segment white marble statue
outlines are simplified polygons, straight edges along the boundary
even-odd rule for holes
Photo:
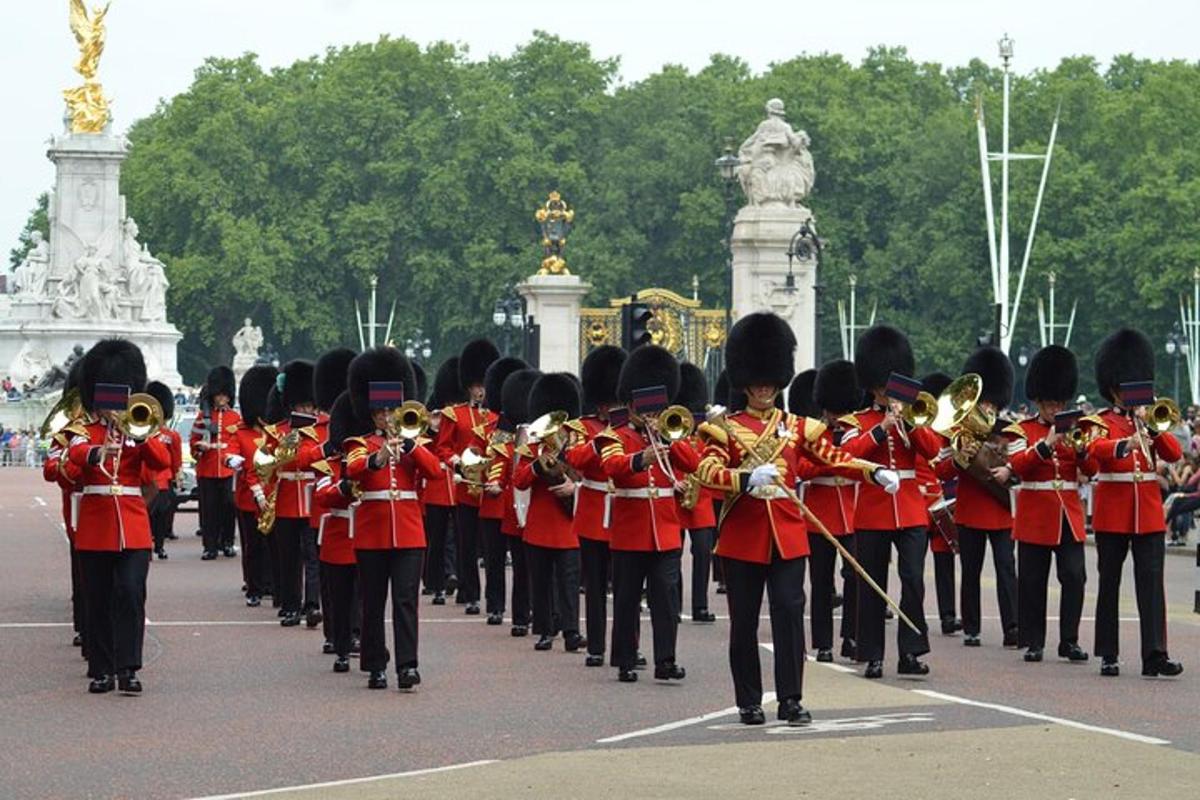
[[[128,217],[121,223],[121,256],[119,262],[127,273],[138,263],[142,255],[142,247],[138,241],[139,229],[133,217]]]
[[[87,245],[84,254],[74,263],[70,275],[60,283],[58,296],[54,302],[52,310],[55,317],[97,320],[118,319],[118,288],[114,278],[112,265],[108,258],[98,255],[96,245]]]
[[[128,292],[136,310],[137,316],[141,321],[156,322],[166,320],[166,290],[169,286],[163,263],[151,255],[148,246],[144,246],[139,251],[135,260],[128,262]]]
[[[31,235],[31,248],[27,253],[23,262],[13,271],[13,285],[9,293],[36,297],[43,294],[49,267],[49,247],[40,231],[33,231]]]
[[[257,360],[259,351],[264,341],[261,328],[253,324],[248,316],[244,321],[243,327],[236,332],[232,339],[232,343],[235,349],[235,361],[247,361],[252,365]]]
[[[783,101],[775,97],[766,103],[767,119],[760,123],[755,131],[739,148],[738,155],[741,163],[737,175],[750,206],[782,206],[790,208],[803,208],[802,202],[811,191],[815,177],[812,157],[808,147],[810,139],[803,130],[794,130],[786,121]]]

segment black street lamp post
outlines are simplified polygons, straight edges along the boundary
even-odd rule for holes
[[[504,351],[506,355],[510,355],[512,347],[512,335],[518,331],[523,331],[525,323],[524,316],[524,304],[511,285],[506,287],[501,297],[497,299],[493,309],[492,321],[502,331]]]
[[[1177,402],[1180,396],[1179,385],[1179,371],[1180,357],[1187,354],[1188,346],[1187,341],[1181,330],[1179,322],[1175,322],[1172,330],[1168,335],[1166,343],[1166,350],[1173,360],[1174,377],[1173,396]]]
[[[724,242],[726,253],[727,296],[726,301],[726,335],[732,323],[733,299],[733,262],[732,239],[734,224],[734,191],[737,180],[737,170],[741,161],[734,151],[732,140],[726,139],[722,155],[715,160],[714,164],[721,180],[725,210],[724,229]]]
[[[405,342],[404,351],[406,357],[415,362],[419,363],[424,360],[428,360],[432,354],[431,342],[428,338],[424,337],[421,329],[417,329],[412,337],[406,338]]]
[[[789,292],[797,291],[793,269],[793,259],[803,261],[812,260],[814,265],[814,319],[815,323],[814,336],[814,367],[819,367],[821,363],[821,325],[823,313],[820,300],[823,287],[820,281],[819,260],[823,245],[810,220],[806,220],[792,237],[787,253],[788,261],[788,271],[785,281],[785,289]]]

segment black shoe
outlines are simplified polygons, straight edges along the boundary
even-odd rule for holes
[[[1004,634],[1002,646],[1006,649],[1017,649],[1019,646],[1019,641],[1018,630],[1015,628],[1009,628]]]
[[[1168,677],[1173,677],[1183,673],[1183,665],[1179,662],[1170,660],[1166,654],[1158,654],[1143,664],[1142,671],[1143,676],[1155,677],[1159,676]]]
[[[723,595],[727,593],[726,587],[723,582],[718,582],[715,591],[715,593],[719,595]]]
[[[711,623],[715,622],[717,618],[716,615],[707,609],[699,609],[692,612],[692,621],[696,623]]]
[[[552,649],[554,638],[553,636],[542,634],[538,639],[533,648],[538,651],[548,651]]]
[[[618,670],[618,681],[630,683],[638,681],[638,676],[635,670],[623,667]]]
[[[816,662],[826,663],[830,663],[834,661],[832,649],[827,648],[823,648],[818,650],[816,657]]]
[[[466,615],[480,615],[480,605],[476,602],[471,602],[466,605],[465,612]]]
[[[335,648],[332,642],[328,640],[324,640],[322,647],[322,653],[327,655],[335,653]]]
[[[1119,676],[1120,670],[1118,661],[1115,659],[1103,658],[1100,670],[1101,676],[1114,677]]]
[[[889,608],[885,608],[885,620],[893,620],[895,617],[894,612]]]
[[[434,593],[432,601],[431,600],[432,605],[436,605],[441,606],[446,604],[446,597],[444,592],[438,591]]]
[[[323,620],[323,614],[319,608],[312,608],[307,611],[306,618],[306,626],[310,629],[315,629]]]
[[[837,609],[843,606],[844,601],[843,596],[835,592],[832,597],[831,606],[832,609]]]
[[[166,539],[171,540],[178,540],[178,535],[173,531],[166,534]]]
[[[635,663],[636,668],[643,668],[647,666],[648,662],[646,658],[642,653],[638,652],[636,656]]]
[[[656,664],[653,677],[657,680],[683,680],[686,676],[686,670],[672,662],[668,662],[663,664]]]
[[[761,706],[754,705],[738,709],[739,717],[739,721],[745,725],[761,725],[765,724],[765,714]]]
[[[455,593],[459,584],[458,577],[453,574],[447,577],[445,581],[445,591],[451,594]]]
[[[233,546],[228,546],[222,549],[222,553],[225,557],[229,558],[233,558],[238,554]]]
[[[883,668],[882,661],[877,660],[873,660],[868,662],[864,673],[864,677],[870,679],[878,679],[883,677]]]
[[[369,689],[387,689],[387,679],[385,671],[381,670],[373,671],[371,670],[367,684]]]
[[[590,654],[585,658],[585,666],[590,667],[600,667],[604,665],[604,655]]]
[[[283,627],[289,627],[298,626],[301,621],[301,616],[299,612],[291,612],[283,615],[280,624]]]
[[[926,675],[931,671],[928,665],[920,661],[918,657],[912,654],[904,654],[900,656],[898,664],[898,674],[905,675]]]
[[[350,651],[352,655],[359,655],[361,651],[361,641],[358,637],[354,637],[351,641]]]
[[[349,671],[350,667],[349,659],[345,657],[339,657],[335,659],[333,666],[333,671],[336,673],[345,673]]]
[[[397,678],[398,686],[399,690],[408,690],[420,684],[421,678],[418,670],[414,667],[407,667],[399,670]]]
[[[812,720],[811,713],[802,706],[799,699],[794,697],[781,700],[778,705],[777,719],[785,722],[790,726],[801,726],[811,724]]]
[[[81,633],[77,632],[74,635],[72,642],[72,645],[76,647],[82,647],[83,643],[83,638]]]
[[[155,555],[158,560],[168,560],[168,554],[161,548],[154,551]]]
[[[1044,653],[1043,648],[1037,647],[1028,648],[1023,657],[1024,661],[1032,663],[1041,662],[1043,661]]]
[[[421,594],[424,596],[433,595],[433,590],[427,586],[424,586],[421,591]]]
[[[981,640],[979,634],[966,634],[963,639],[963,645],[969,647],[981,647]]]
[[[842,643],[840,654],[842,657],[852,660],[857,660],[856,655],[856,644],[853,639],[845,638]]]
[[[1058,656],[1061,658],[1066,658],[1073,662],[1085,662],[1089,660],[1089,655],[1076,643],[1064,643],[1059,643],[1058,650]]]
[[[117,686],[120,692],[124,694],[140,694],[143,689],[142,685],[134,672],[128,671],[118,675],[117,680]]]
[[[566,652],[576,652],[587,647],[587,639],[577,632],[570,632],[565,635],[564,640],[564,644]]]
[[[962,624],[959,619],[952,617],[948,617],[941,620],[941,630],[943,635],[952,635],[962,630]]]
[[[246,598],[246,607],[260,607],[261,603],[261,598],[256,595],[248,595]]]
[[[88,692],[94,694],[99,694],[111,692],[115,687],[113,676],[106,675],[99,678],[92,679],[88,687]]]
[[[487,615],[486,624],[490,626],[497,626],[502,625],[504,620],[502,614],[493,612]]]
[[[203,551],[201,558],[206,561],[216,559],[217,555],[214,551]]]
[[[514,624],[512,627],[510,632],[512,637],[517,638],[528,636],[528,625],[520,625]]]

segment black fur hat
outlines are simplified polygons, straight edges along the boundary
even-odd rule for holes
[[[354,436],[360,436],[370,432],[373,426],[369,420],[364,420],[355,413],[349,391],[343,391],[335,400],[331,407],[328,431],[330,441],[335,443],[341,450],[342,443],[347,439]]]
[[[713,396],[713,403],[719,405],[729,408],[732,404],[731,391],[727,369],[722,369],[717,378],[714,389]]]
[[[517,371],[509,375],[503,383],[501,392],[502,400],[502,412],[505,418],[514,426],[532,421],[529,415],[529,398],[531,390],[542,374],[538,369],[526,368]]]
[[[465,391],[474,385],[483,385],[487,369],[495,361],[501,357],[496,345],[486,338],[479,338],[468,342],[461,351],[458,364],[459,382]]]
[[[273,365],[256,365],[249,368],[242,377],[238,393],[238,398],[240,413],[245,424],[252,426],[256,425],[260,419],[266,421],[267,396],[275,385],[278,372]]]
[[[435,374],[432,393],[428,407],[432,409],[438,409],[467,401],[466,392],[459,381],[459,356],[452,356],[442,363]]]
[[[855,351],[855,367],[859,385],[865,391],[869,393],[886,386],[890,374],[894,372],[907,376],[912,376],[915,370],[915,362],[911,345],[905,334],[892,326],[884,325],[876,325],[864,332],[857,341]]]
[[[617,403],[617,387],[622,366],[627,358],[627,353],[621,348],[614,345],[603,345],[591,351],[584,360],[580,369],[580,375],[583,388],[584,401],[590,407],[596,407],[600,405],[613,405]]]
[[[772,385],[780,389],[788,387],[794,374],[794,354],[796,346],[795,336],[790,327],[781,317],[769,312],[755,312],[740,318],[730,331],[726,347],[726,363],[731,386],[736,391],[755,385]]]
[[[146,386],[145,391],[156,399],[159,403],[163,411],[164,420],[169,420],[173,417],[174,411],[174,396],[169,387],[158,381],[151,381]]]
[[[999,411],[1011,404],[1014,384],[1014,371],[1010,358],[1001,350],[993,346],[985,346],[979,348],[964,361],[962,374],[975,373],[980,375],[984,381],[980,399],[993,405]]]
[[[261,419],[264,423],[275,425],[282,423],[287,417],[287,413],[283,406],[280,393],[277,384],[273,384],[268,391],[264,404]]]
[[[542,374],[533,384],[529,391],[527,403],[527,415],[530,421],[534,420],[543,415],[555,411],[563,411],[572,419],[579,417],[582,403],[579,385],[569,373],[560,373]]]
[[[925,391],[929,392],[936,398],[954,381],[947,373],[939,372],[932,372],[921,378],[921,382]]]
[[[1143,333],[1135,329],[1123,328],[1113,333],[1100,344],[1095,359],[1095,379],[1102,396],[1110,402],[1116,402],[1115,394],[1123,382],[1154,381],[1154,351],[1150,342]]]
[[[808,369],[797,374],[793,379],[788,389],[787,396],[787,406],[790,413],[797,415],[819,419],[821,415],[821,410],[817,405],[813,395],[818,374],[817,369]]]
[[[417,394],[415,399],[422,400],[427,397],[428,389],[428,378],[426,372],[420,363],[412,360],[411,365],[413,369],[417,390]]]
[[[1060,345],[1051,344],[1038,350],[1033,356],[1028,365],[1025,381],[1025,394],[1031,401],[1048,401],[1069,402],[1075,398],[1078,385],[1078,366],[1076,357],[1069,349]]]
[[[848,360],[838,359],[827,362],[818,370],[813,389],[814,404],[821,410],[836,415],[843,415],[863,408],[863,393],[858,384],[855,365]]]
[[[370,382],[402,382],[405,400],[417,399],[415,376],[408,358],[397,347],[379,346],[364,352],[353,359],[348,370],[348,389],[355,414],[364,420],[371,420],[369,389]]]
[[[83,406],[87,411],[94,411],[94,394],[97,384],[103,383],[129,386],[132,393],[143,392],[147,378],[143,354],[136,345],[124,339],[110,338],[100,340],[84,355],[80,375],[80,393]]]
[[[316,408],[326,411],[331,410],[333,403],[346,388],[348,367],[357,354],[353,350],[346,348],[336,348],[321,355],[314,366],[313,391]]]
[[[680,387],[676,396],[672,398],[672,403],[682,405],[694,414],[703,414],[709,403],[709,396],[707,380],[702,370],[694,364],[685,361],[680,364]]]
[[[620,403],[630,404],[634,390],[657,386],[666,386],[667,397],[673,397],[679,392],[680,378],[679,364],[671,353],[659,346],[646,344],[637,348],[627,357],[620,371],[617,387],[617,396]]]
[[[491,364],[486,371],[484,383],[485,389],[485,404],[488,409],[499,414],[502,407],[502,387],[507,377],[516,371],[527,368],[528,364],[524,360],[514,357],[502,357]]]
[[[285,364],[277,380],[282,382],[280,390],[280,399],[285,411],[290,412],[297,406],[315,401],[313,394],[313,383],[314,367],[311,361],[296,359]]]
[[[64,392],[74,389],[78,389],[80,385],[80,381],[82,372],[83,358],[76,358],[69,371],[64,386]]]
[[[232,402],[235,396],[235,388],[236,380],[232,369],[223,365],[218,365],[209,370],[205,381],[208,397],[212,398],[219,394],[225,394]]]

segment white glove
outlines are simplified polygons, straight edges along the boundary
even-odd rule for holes
[[[896,471],[888,469],[877,469],[873,476],[873,480],[880,486],[890,495],[894,495],[900,490],[900,476]]]
[[[233,455],[226,458],[227,465],[234,470],[240,470],[245,462],[244,457],[237,455]]]
[[[706,421],[710,421],[716,418],[726,414],[727,409],[723,406],[718,404],[713,404],[708,407],[706,411]]]
[[[755,488],[774,484],[779,475],[777,468],[772,462],[755,467],[751,472],[748,481],[749,487]]]

